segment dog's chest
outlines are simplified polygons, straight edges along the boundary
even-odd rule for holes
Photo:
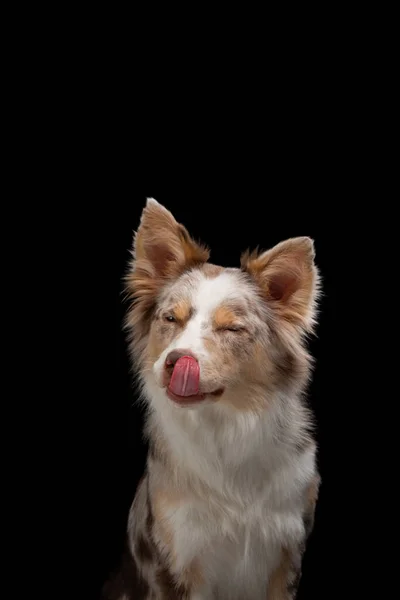
[[[274,569],[278,566],[284,541],[293,537],[300,521],[294,513],[290,515],[271,508],[261,502],[245,509],[238,510],[227,505],[223,508],[208,505],[204,503],[187,504],[170,512],[168,518],[174,533],[176,564],[178,570],[194,565],[199,570],[202,579],[206,582],[201,598],[219,598],[223,600],[237,600],[245,598],[249,600],[265,597],[269,578]]]

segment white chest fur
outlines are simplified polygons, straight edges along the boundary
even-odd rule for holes
[[[218,509],[210,504],[195,501],[171,510],[166,516],[174,533],[174,546],[177,559],[175,566],[178,572],[196,561],[205,582],[201,597],[205,600],[217,598],[224,600],[255,600],[266,597],[268,578],[279,563],[282,544],[292,544],[303,536],[303,527],[300,506],[294,505],[290,508],[269,510],[268,505],[249,506],[247,510],[230,510],[227,505]]]
[[[311,444],[301,453],[295,453],[287,440],[278,441],[274,435],[273,413],[263,420],[250,414],[226,426],[225,417],[211,406],[200,411],[184,411],[165,402],[165,397],[157,399],[157,393],[153,387],[151,396],[156,404],[153,418],[157,429],[166,438],[176,469],[177,480],[179,486],[179,473],[187,473],[193,484],[192,490],[185,485],[183,500],[178,506],[172,505],[164,510],[164,519],[173,535],[175,567],[178,572],[196,562],[206,584],[195,600],[209,600],[217,597],[223,600],[255,600],[266,597],[268,578],[279,563],[282,547],[289,547],[302,539],[304,532],[302,516],[307,488],[315,473],[315,447]],[[162,467],[155,465],[152,480],[159,486],[165,477]],[[168,486],[177,483],[164,481]],[[196,490],[196,480],[201,485]],[[210,492],[204,494],[204,486]]]

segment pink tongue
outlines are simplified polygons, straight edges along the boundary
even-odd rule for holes
[[[179,358],[175,365],[169,385],[169,390],[176,395],[188,397],[189,396],[197,395],[199,391],[200,370],[198,362],[192,357],[188,356],[184,356]]]

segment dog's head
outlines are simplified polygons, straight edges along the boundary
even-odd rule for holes
[[[269,392],[304,385],[307,378],[309,360],[303,345],[304,334],[312,331],[315,319],[315,306],[318,288],[318,275],[314,260],[313,241],[306,237],[290,239],[263,253],[245,253],[241,259],[241,268],[223,268],[208,263],[209,251],[192,239],[186,229],[176,221],[170,212],[151,198],[143,211],[141,222],[134,241],[133,263],[127,278],[127,288],[133,300],[126,324],[131,333],[131,348],[143,377],[165,391],[165,402],[171,401],[180,406],[199,405],[209,402],[226,403],[240,410],[263,408],[268,401]]]

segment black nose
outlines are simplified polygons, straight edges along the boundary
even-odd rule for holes
[[[190,350],[186,349],[178,349],[171,351],[167,356],[165,361],[165,365],[168,369],[168,367],[172,367],[177,363],[178,359],[184,356],[188,356],[193,357],[196,361],[197,359],[196,357]]]

